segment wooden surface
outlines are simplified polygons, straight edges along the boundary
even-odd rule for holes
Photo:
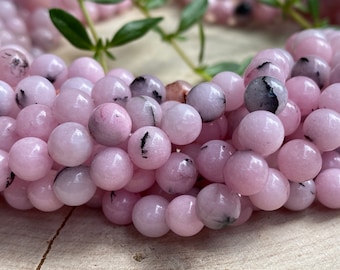
[[[239,227],[231,227],[216,231],[205,229],[197,236],[187,238],[179,237],[171,233],[161,238],[153,239],[143,237],[131,226],[114,226],[106,220],[100,210],[83,207],[74,208],[65,207],[55,213],[43,213],[35,210],[25,211],[14,210],[6,205],[3,199],[0,195],[0,269],[161,269],[326,269],[340,269],[340,212],[315,205],[303,212],[291,212],[284,209],[272,212],[256,212],[249,222]],[[147,37],[126,47],[119,48],[116,53],[119,60],[114,65],[127,68],[137,74],[153,73],[166,82],[181,78],[194,82],[198,80],[180,61],[170,48],[160,42],[157,36],[150,33]],[[209,62],[242,59],[264,48],[283,46],[284,39],[292,32],[292,28],[285,29],[271,26],[263,30],[248,28],[243,30],[209,27],[207,34],[209,41],[207,45]],[[138,11],[132,11],[120,18],[98,25],[99,32],[107,36],[123,22],[139,16]],[[55,52],[69,61],[84,53],[71,48],[65,43],[62,47]],[[190,55],[196,57],[195,47],[192,42],[184,42],[184,46],[191,49]],[[175,12],[164,10],[170,17],[166,25],[174,27],[171,17]],[[188,34],[193,38],[198,34],[193,30]]]

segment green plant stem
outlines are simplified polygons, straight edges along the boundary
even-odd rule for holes
[[[195,66],[195,65],[174,39],[174,38],[170,36],[159,26],[157,26],[157,32],[162,36],[163,40],[170,44],[172,48],[173,48],[183,61],[192,71],[203,79],[209,81],[213,78],[208,74],[201,68]],[[152,17],[149,12],[139,5],[137,4],[135,5],[142,14],[147,18],[152,18]]]
[[[302,27],[306,29],[313,28],[313,25],[309,22],[302,16],[296,11],[292,8],[284,12],[287,14],[296,22]]]
[[[99,40],[98,35],[95,29],[94,24],[90,16],[84,3],[84,0],[78,0],[78,3],[81,10],[84,16],[86,22],[91,34],[95,44],[98,44]],[[104,53],[101,50],[98,55],[98,60],[100,64],[101,64],[105,73],[107,73],[108,69],[106,60],[105,59]]]

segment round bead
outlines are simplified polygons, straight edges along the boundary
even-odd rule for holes
[[[69,69],[68,78],[77,77],[83,77],[89,80],[94,83],[98,80],[102,78],[105,74],[102,67],[97,61],[90,57],[80,57],[76,59],[69,65]]]
[[[315,179],[316,193],[317,200],[326,207],[334,209],[340,209],[340,169],[334,168],[332,169],[327,169],[321,172]]]
[[[28,210],[33,208],[34,207],[30,201],[29,200],[27,194],[27,190],[30,183],[30,182],[21,179],[17,177],[15,177],[12,184],[7,188],[3,191],[3,195],[7,204],[16,209],[21,210]]]
[[[165,100],[166,94],[165,86],[164,85],[159,79],[154,76],[150,75],[141,75],[143,76],[136,77],[130,85],[131,93],[132,91],[132,96],[137,96],[144,95],[149,96],[153,98],[158,102],[161,103]]]
[[[316,197],[316,193],[315,182],[312,180],[306,180],[308,181],[300,182],[290,182],[290,193],[287,201],[284,206],[286,208],[293,211],[299,211],[303,210],[307,208],[314,202]]]
[[[15,102],[15,94],[11,86],[4,81],[0,81],[0,116],[7,116],[14,110],[16,105]]]
[[[135,205],[132,212],[132,218],[133,224],[137,230],[143,235],[149,237],[160,237],[168,233],[169,229],[165,217],[166,209],[169,203],[166,199],[158,195],[147,195],[138,200]]]

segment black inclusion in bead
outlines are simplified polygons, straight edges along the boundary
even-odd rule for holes
[[[234,13],[239,16],[246,16],[251,14],[252,10],[252,6],[249,2],[245,1],[244,1],[240,3],[236,6]]]
[[[163,102],[165,100],[166,92],[165,87],[161,81],[157,78],[151,75],[145,75],[137,77],[136,77],[132,83],[130,84],[130,88],[132,96],[139,96],[143,95],[151,97],[157,101],[159,103]]]
[[[244,99],[245,105],[249,112],[260,110],[264,110],[272,112],[277,114],[281,112],[285,106],[287,102],[288,97],[287,90],[284,85],[281,81],[275,78],[267,76],[262,76],[256,78],[249,83],[245,91]]]

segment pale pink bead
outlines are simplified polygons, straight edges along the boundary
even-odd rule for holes
[[[133,224],[137,230],[143,235],[149,237],[160,237],[168,233],[169,229],[168,224],[167,226],[165,215],[166,209],[169,203],[167,200],[160,196],[156,195],[147,195],[149,196],[142,197],[135,205],[132,212],[132,218]]]
[[[54,211],[62,207],[64,204],[58,200],[53,191],[53,183],[55,178],[57,174],[57,171],[51,170],[46,176],[40,179],[29,184],[27,191],[27,195],[30,201],[34,207],[41,211],[48,212]]]
[[[201,131],[202,127],[202,121],[200,116],[198,112],[191,105],[185,104],[180,103],[172,107],[165,111],[162,118],[161,127],[168,136],[172,143],[179,145],[183,145],[191,143],[198,137]],[[190,129],[186,128],[190,125]]]
[[[230,226],[238,226],[243,224],[249,220],[253,213],[253,209],[254,209],[253,205],[250,200],[248,196],[240,196],[241,208],[240,216],[239,217],[234,223],[230,224]]]
[[[126,69],[122,68],[114,68],[109,71],[108,70],[107,76],[113,76],[117,77],[123,81],[126,83],[124,84],[130,85],[133,81],[135,78],[135,77],[131,72]],[[112,7],[114,6],[116,5],[112,5]],[[107,6],[106,4],[105,6]]]
[[[315,201],[316,195],[316,191],[315,184],[313,180],[306,180],[308,181],[300,182],[301,183],[295,182],[290,182],[290,193],[287,201],[284,206],[286,208],[293,211],[299,211],[303,210],[307,208]]]
[[[96,154],[96,155],[92,161],[90,169],[90,174],[93,181],[99,188],[110,191],[118,190],[122,188],[131,180],[133,173],[133,164],[130,159],[127,153],[123,150],[119,148],[114,147],[110,147],[103,150]]]
[[[89,15],[93,22],[97,22],[99,20],[100,16],[100,14],[97,7],[97,4],[92,2],[87,1],[85,2],[84,3],[86,8]]]
[[[87,79],[86,79],[82,77],[73,77],[64,81],[60,87],[60,92],[64,90],[64,89],[68,90],[69,89],[77,89],[82,91],[90,96],[91,96],[92,89],[93,87],[93,83]]]
[[[243,106],[242,106],[237,109],[228,113],[227,116],[228,127],[227,138],[231,138],[235,130],[238,126],[241,121],[244,117],[244,116],[248,114],[250,112]]]
[[[239,195],[230,190],[226,185],[219,183],[214,183],[208,185],[201,190],[197,196],[196,205],[196,212],[199,219],[203,222],[205,226],[211,229],[221,229],[226,226],[231,224],[236,221],[240,214],[241,208],[241,204]]]
[[[117,5],[111,5],[101,4],[97,4],[97,8],[99,13],[99,18],[104,20],[109,18],[117,13],[118,9]]]
[[[102,207],[102,200],[103,196],[106,191],[103,190],[97,187],[95,193],[87,203],[86,201],[86,205],[92,208],[98,208],[98,209]]]
[[[186,237],[195,235],[203,229],[204,225],[201,220],[197,217],[196,210],[196,199],[194,196],[186,195],[180,195],[171,201],[168,206],[166,210],[166,221],[171,231],[180,236],[184,236]]]
[[[153,185],[149,188],[143,192],[143,196],[150,195],[157,195],[162,197],[168,200],[169,201],[173,200],[174,198],[178,196],[178,194],[172,194],[168,193],[161,188],[156,181],[155,181]]]
[[[228,159],[224,168],[224,176],[226,185],[234,191],[239,194],[248,196],[260,192],[264,188],[267,181],[268,175],[268,165],[266,161],[263,157],[256,153],[252,151],[237,151]]]
[[[58,124],[54,116],[51,108],[45,105],[39,104],[34,104],[26,107],[19,111],[16,120],[17,126],[16,130],[17,134],[21,137],[36,137],[41,139],[47,141],[49,136],[52,131]]]
[[[124,189],[130,192],[134,192],[135,193],[144,191],[152,186],[155,182],[155,171],[153,170],[145,170],[138,168],[136,168],[133,173],[133,175],[129,182],[124,186]]]
[[[131,132],[132,124],[131,118],[126,110],[121,106],[115,103],[103,103],[95,108],[90,117],[88,123],[88,127],[91,135],[95,140],[98,143],[102,144],[106,146],[116,146],[121,143],[125,141],[129,136]]]
[[[87,160],[90,156],[93,148],[93,144],[92,139],[89,133],[86,128],[82,125],[78,123],[72,122],[67,122],[59,125],[52,131],[48,140],[48,151],[53,160],[62,165],[67,166],[76,166],[81,164]]]
[[[15,142],[12,146],[9,152],[9,166],[12,172],[19,177],[24,180],[30,181],[34,181],[46,176],[52,167],[53,161],[49,155],[46,142],[38,138],[34,137],[25,137]]]
[[[304,121],[303,126],[304,135],[316,145],[320,151],[329,151],[337,149],[340,145],[340,135],[339,137],[340,129],[340,114],[333,110],[329,109],[317,109],[309,114]]]
[[[283,142],[284,138],[284,127],[280,119],[274,114],[268,111],[258,110],[260,111],[254,111],[246,115],[241,121],[238,128],[238,139],[240,143],[245,149],[249,149],[258,153],[262,155],[268,155],[273,153],[279,149]]]
[[[202,123],[202,128],[200,133],[195,142],[201,144],[205,143],[208,141],[216,139],[217,140],[223,139],[226,137],[228,129],[228,122],[226,116],[223,114],[222,116],[210,122],[206,123]]]
[[[103,69],[99,63],[95,60],[93,58],[87,57],[79,57],[70,64],[68,77],[70,78],[75,77],[83,77],[89,80],[94,83],[105,75]]]
[[[147,126],[137,129],[131,136],[128,142],[128,153],[131,159],[136,166],[143,169],[156,169],[162,166],[168,159],[171,153],[171,143],[167,135],[160,128],[152,126]]]
[[[9,150],[12,146],[19,138],[18,134],[16,132],[16,119],[6,116],[1,116],[0,119],[0,149],[7,151],[9,151]]]
[[[80,90],[74,89],[69,89],[60,92],[55,99],[54,103],[52,107],[55,118],[59,123],[70,122],[76,122],[81,124],[87,126],[90,117],[95,107],[93,100],[89,95]]]
[[[14,174],[11,171],[8,165],[8,154],[6,151],[0,150],[0,192],[1,192],[7,188],[8,187],[9,187],[12,182],[14,178]]]
[[[103,196],[102,201],[102,210],[105,216],[108,220],[114,224],[121,225],[128,225],[132,223],[132,212],[135,205],[137,201],[141,198],[140,194],[136,193],[129,192],[123,189],[116,191],[106,191]]]
[[[217,73],[219,74],[215,75],[211,81],[215,83],[220,86],[224,93],[226,98],[226,111],[232,111],[238,108],[243,104],[244,100],[244,95],[245,89],[244,85],[243,78],[237,74],[233,72],[225,71],[226,72]]]
[[[223,171],[226,162],[235,151],[235,148],[230,144],[224,141],[220,140],[212,140],[202,145],[196,159],[195,159],[197,167],[201,175],[210,181],[224,183]]]
[[[201,146],[203,145],[196,143],[192,143],[181,147],[180,149],[180,153],[181,152],[188,155],[189,156],[194,160],[196,161],[196,159],[198,155],[201,150]]]
[[[96,191],[96,186],[93,182],[90,176],[89,167],[83,166],[77,166],[73,167],[67,167],[60,171],[57,175],[54,181],[53,188],[54,193],[59,200],[66,205],[73,206],[77,206],[82,205],[88,202],[92,198]]]
[[[17,177],[15,177],[12,184],[7,188],[3,191],[3,195],[7,203],[12,207],[19,210],[26,210],[31,209],[34,207],[29,200],[27,194],[27,189],[30,182],[21,179]]]
[[[290,180],[296,182],[302,182],[314,178],[320,172],[322,164],[322,158],[320,152],[316,146],[312,143],[306,140],[300,139],[295,139],[287,142],[280,148],[277,159],[278,163],[279,170]]]
[[[0,81],[0,116],[9,116],[10,113],[14,110],[16,105],[15,102],[15,94],[12,87],[4,81]]]
[[[319,108],[326,108],[334,110],[340,113],[340,83],[334,83],[325,88],[321,93],[318,102],[319,100]]]
[[[340,153],[336,151],[329,151],[322,153],[322,169],[320,170],[323,170],[331,168],[339,168],[340,170]]]
[[[155,174],[156,180],[160,187],[165,191],[169,193],[175,194],[176,193],[183,194],[191,190],[196,182],[198,174],[195,163],[188,155],[178,152],[173,152],[168,159],[165,164],[160,167],[156,169]]]
[[[289,98],[285,107],[282,112],[281,112],[277,115],[278,117],[281,121],[283,125],[284,129],[284,135],[286,136],[290,135],[296,131],[300,124],[301,120],[301,112],[297,104],[291,100]]]
[[[249,196],[250,199],[254,206],[260,209],[268,211],[272,211],[281,208],[286,202],[288,198],[290,189],[289,188],[289,183],[287,179],[280,171],[275,169],[269,168],[267,181],[263,189],[259,192],[255,194]]]
[[[301,76],[297,76],[287,80],[286,85],[288,92],[289,99],[290,99],[296,103],[300,109],[302,116],[308,115],[311,111],[316,109],[318,106],[318,101],[321,91],[317,84],[311,79],[307,77]]]
[[[334,209],[340,209],[340,169],[336,168],[331,169],[327,169],[321,172],[315,179],[316,193],[317,200],[326,207]]]

